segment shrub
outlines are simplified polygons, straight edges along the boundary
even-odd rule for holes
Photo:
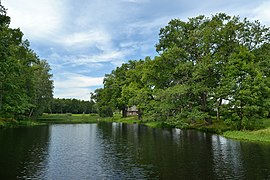
[[[103,106],[102,108],[101,106],[98,113],[100,117],[113,117],[113,111],[111,107],[107,106]]]

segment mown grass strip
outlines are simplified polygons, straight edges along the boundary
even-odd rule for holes
[[[251,141],[267,142],[270,143],[270,128],[267,128],[265,129],[253,131],[227,131],[223,133],[224,137],[240,140]]]

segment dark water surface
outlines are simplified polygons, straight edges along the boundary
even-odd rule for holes
[[[154,129],[135,124],[107,123],[101,123],[97,124],[55,125],[26,128],[8,129],[0,129],[0,179],[116,179],[270,179],[270,144],[253,143],[241,142],[227,139],[220,136],[189,130],[171,129]]]

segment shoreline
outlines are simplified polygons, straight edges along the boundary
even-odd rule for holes
[[[53,124],[79,124],[88,123],[109,122],[113,122],[135,124],[133,123],[139,124],[143,124],[151,128],[178,128],[180,127],[173,126],[163,122],[157,121],[150,121],[138,120],[136,116],[130,116],[123,119],[120,115],[116,115],[113,117],[105,117],[107,118],[100,117],[96,114],[71,114],[46,114],[42,116],[37,120],[33,121],[34,120],[27,120],[17,121],[13,119],[4,119],[0,118],[0,129],[7,128],[12,128],[28,126],[48,125]],[[270,119],[267,119],[267,123],[265,123],[265,128],[257,130],[249,131],[239,131],[231,130],[229,127],[219,124],[216,122],[210,125],[206,125],[202,123],[190,124],[185,127],[179,129],[192,129],[200,131],[205,132],[221,135],[227,138],[244,141],[270,143]]]

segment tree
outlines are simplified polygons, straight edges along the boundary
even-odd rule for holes
[[[95,101],[97,104],[97,111],[99,115],[99,116],[104,117],[112,117],[113,115],[113,110],[111,106],[109,104],[111,103],[109,103],[111,99],[110,89],[100,88],[98,89],[96,89],[94,93],[92,95],[91,99],[95,100]]]
[[[33,104],[33,108],[30,111],[29,116],[33,116],[31,115],[38,116],[42,114],[49,104],[50,104],[53,97],[52,95],[53,91],[53,81],[51,80],[52,76],[52,74],[50,74],[50,67],[48,63],[44,60],[41,60],[34,64],[33,63],[34,74],[33,85],[34,83],[33,89],[34,93],[32,98],[31,99],[31,104]]]
[[[18,29],[13,29],[9,27],[10,21],[10,17],[7,16],[5,8],[0,4],[0,94],[0,116],[20,119],[31,117],[33,113],[37,115],[42,113],[46,105],[52,97],[52,89],[53,89],[49,65],[45,61],[41,61],[31,48],[28,40],[22,40],[24,34]]]
[[[229,16],[223,13],[219,13],[209,18],[204,16],[200,16],[190,19],[186,22],[176,19],[171,20],[168,25],[160,30],[159,39],[156,49],[159,55],[152,60],[148,57],[143,61],[131,61],[117,68],[110,74],[106,75],[104,82],[104,88],[98,91],[99,98],[97,101],[100,107],[104,106],[108,106],[114,109],[124,109],[128,106],[136,105],[144,115],[165,121],[175,124],[180,123],[179,118],[191,120],[193,122],[204,119],[210,125],[215,114],[218,121],[222,116],[228,121],[234,122],[239,129],[251,127],[269,112],[269,64],[270,57],[269,52],[270,30],[257,21],[251,22],[246,19],[241,20],[238,16]]]
[[[99,109],[104,109],[103,107],[106,107],[105,109],[109,109],[107,107],[109,107],[113,110],[111,111],[117,110],[117,109],[122,111],[122,117],[127,117],[128,102],[129,100],[125,97],[127,96],[122,96],[122,87],[129,84],[129,82],[127,79],[127,72],[135,68],[136,62],[134,61],[130,61],[127,63],[125,63],[113,70],[111,74],[106,74],[104,80],[103,85],[104,83],[104,87],[103,89],[99,89],[95,92],[96,96],[97,102]]]
[[[231,61],[232,54],[236,53],[242,46],[246,47],[248,51],[252,51],[269,41],[269,29],[263,26],[262,27],[258,21],[250,22],[245,18],[242,22],[239,17],[231,17],[221,13],[208,18],[204,16],[199,16],[194,18],[190,18],[188,22],[184,22],[178,19],[175,19],[169,22],[168,26],[161,29],[159,42],[156,46],[158,52],[164,57],[169,56],[166,54],[176,51],[172,49],[178,49],[178,56],[179,64],[183,67],[188,63],[192,63],[191,70],[193,76],[189,76],[189,80],[183,83],[190,87],[190,91],[194,98],[193,102],[201,112],[209,114],[205,119],[211,124],[210,115],[211,112],[216,108],[218,120],[220,116],[220,108],[223,104],[223,100],[228,100],[231,95],[225,92],[230,92],[230,87],[223,83],[228,81],[226,72],[226,67],[231,65],[230,61]],[[166,58],[168,63],[172,62],[169,58]],[[183,81],[183,77],[179,76],[180,81]]]
[[[142,119],[143,115],[146,109],[146,113],[151,108],[149,104],[154,98],[153,95],[154,83],[149,79],[151,78],[147,76],[154,74],[151,72],[153,69],[153,61],[149,58],[151,57],[146,57],[144,61],[143,60],[135,61],[133,63],[133,68],[128,70],[126,73],[126,82],[128,82],[122,88],[122,98],[126,100],[128,103],[128,107],[136,106],[136,107],[138,111],[138,119]]]
[[[253,53],[249,51],[246,47],[243,47],[238,50],[239,52],[232,54],[228,65],[226,71],[226,78],[230,80],[226,81],[229,82],[227,86],[230,86],[228,94],[228,103],[223,107],[227,110],[225,114],[227,119],[230,119],[236,123],[238,129],[250,129],[254,128],[254,124],[259,123],[260,119],[267,116],[269,107],[270,90],[269,86],[270,81],[269,77],[263,75],[258,63],[255,62],[255,57]]]
[[[63,99],[58,98],[54,98],[51,102],[49,108],[48,106],[45,112],[50,113],[67,113],[80,114],[84,114],[97,113],[97,112],[94,106],[95,106],[95,104],[92,100],[90,101],[81,100],[75,99],[67,99],[63,98]]]

